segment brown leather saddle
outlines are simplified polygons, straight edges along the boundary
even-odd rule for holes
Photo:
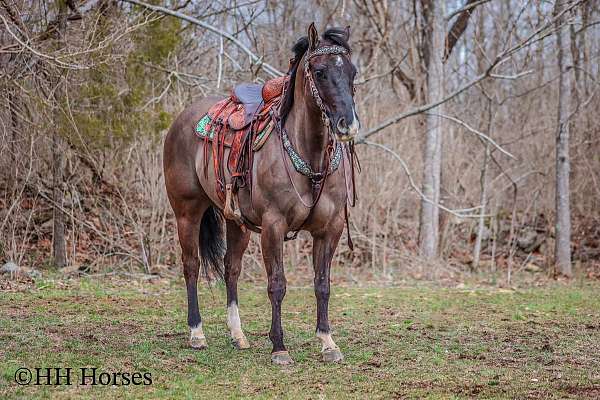
[[[250,153],[260,149],[274,128],[274,123],[271,119],[271,110],[279,104],[284,87],[289,78],[285,76],[270,80],[263,84],[243,83],[235,87],[229,97],[214,104],[196,126],[196,134],[205,140],[204,150],[206,155],[209,150],[209,141],[212,145],[213,161],[219,189],[218,194],[223,200],[225,196],[225,175],[223,169],[224,147],[230,148],[227,164],[227,168],[233,177],[241,177],[245,175],[251,166],[252,157]],[[208,168],[208,157],[204,157],[205,161],[205,176]]]
[[[212,106],[204,117],[199,122],[195,132],[202,137],[207,137],[212,141],[213,131],[220,127],[224,132],[223,136],[225,147],[233,147],[237,135],[243,134],[252,124],[253,131],[259,133],[264,130],[270,121],[270,110],[279,102],[287,77],[281,77],[268,81],[264,84],[243,83],[235,87],[229,97],[218,102]]]

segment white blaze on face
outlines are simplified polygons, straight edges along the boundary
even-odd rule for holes
[[[335,58],[335,66],[340,67],[343,65],[343,60],[341,56],[337,55]]]
[[[322,343],[322,352],[326,350],[332,349],[336,349],[338,348],[334,341],[333,340],[330,333],[327,333],[321,332],[317,330],[316,335],[321,341]]]
[[[239,338],[243,336],[243,333],[241,327],[241,320],[240,320],[238,307],[236,302],[232,302],[227,308],[227,324],[231,332],[231,336],[234,338]]]
[[[205,337],[202,326],[202,322],[201,322],[195,327],[191,327],[191,339],[205,339]]]

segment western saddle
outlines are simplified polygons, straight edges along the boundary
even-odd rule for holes
[[[217,194],[224,203],[224,213],[226,218],[235,220],[240,226],[244,226],[241,215],[237,206],[237,190],[247,184],[251,187],[251,171],[253,156],[253,152],[258,151],[266,141],[276,125],[271,113],[275,106],[279,106],[284,88],[290,77],[285,76],[270,80],[263,84],[243,83],[236,86],[229,97],[214,104],[196,125],[196,134],[204,140],[204,176],[208,177],[208,152],[212,151],[213,164],[217,183]],[[225,148],[230,149],[227,161],[227,168],[232,177],[231,182],[227,183],[224,164]]]

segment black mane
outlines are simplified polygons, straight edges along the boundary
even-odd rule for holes
[[[289,77],[289,81],[285,88],[284,95],[280,108],[279,113],[282,125],[285,121],[285,119],[293,106],[296,76],[299,65],[302,58],[309,48],[308,36],[304,36],[299,38],[292,48],[294,56],[290,61],[290,64],[288,72]],[[349,52],[351,51],[350,47],[346,39],[347,31],[343,28],[329,28],[321,35],[322,39],[343,47]]]
[[[299,38],[292,48],[295,56],[290,60],[290,64],[288,72],[289,80],[284,90],[284,97],[280,106],[279,113],[282,126],[285,122],[285,120],[293,105],[294,97],[296,75],[300,61],[308,49],[309,45],[308,36],[304,36]]]

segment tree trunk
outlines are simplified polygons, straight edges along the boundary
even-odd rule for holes
[[[53,148],[52,152],[53,164],[53,199],[54,203],[53,214],[53,253],[54,263],[57,267],[61,268],[67,265],[65,230],[65,216],[60,208],[63,204],[63,169],[62,154],[59,149],[59,139],[56,132],[53,137]]]
[[[480,204],[481,208],[479,211],[478,225],[476,238],[473,251],[473,257],[472,268],[477,269],[479,265],[482,241],[485,225],[485,220],[484,215],[486,211],[488,192],[488,167],[491,154],[491,148],[490,143],[486,140],[485,147],[484,158],[480,178]],[[490,137],[491,125],[491,101],[488,101],[488,124],[486,132]]]
[[[556,219],[555,261],[558,273],[568,277],[572,276],[571,257],[571,230],[569,174],[570,170],[569,145],[569,127],[571,91],[571,86],[569,81],[571,64],[569,60],[570,49],[569,42],[569,35],[565,32],[567,28],[561,27],[564,17],[557,21],[557,42],[559,75],[558,102],[558,115],[556,141],[556,189],[555,193]],[[555,5],[555,13],[561,12],[563,2],[557,1]]]
[[[8,192],[15,190],[19,174],[18,171],[18,143],[19,119],[17,115],[18,106],[17,105],[18,100],[13,87],[8,92],[8,109],[10,110],[12,135],[11,142],[9,147],[11,155],[10,156],[10,170],[8,182]]]
[[[52,157],[53,179],[53,200],[54,204],[53,211],[53,252],[54,264],[60,268],[67,266],[66,242],[65,233],[65,215],[62,210],[63,202],[63,154],[59,148],[60,143],[59,132],[54,132],[53,136]],[[66,28],[67,8],[66,0],[58,0],[57,3],[59,7],[59,25],[58,29],[59,39],[59,43],[64,43],[64,36]],[[58,100],[56,97],[56,93],[62,94],[63,86],[63,78],[61,75],[56,84],[58,87],[55,92],[54,100],[58,105]]]
[[[432,258],[437,256],[439,233],[439,209],[437,205],[440,199],[440,179],[442,155],[442,141],[443,119],[433,115],[426,115],[426,141],[424,150],[423,163],[422,191],[426,199],[421,199],[419,243],[420,253],[423,257]],[[424,1],[422,11],[429,23],[430,40],[426,40],[428,59],[426,85],[427,94],[426,99],[428,103],[444,97],[444,66],[442,60],[445,39],[444,18],[444,8],[442,2]],[[433,113],[443,113],[443,106],[440,105],[429,111]]]

